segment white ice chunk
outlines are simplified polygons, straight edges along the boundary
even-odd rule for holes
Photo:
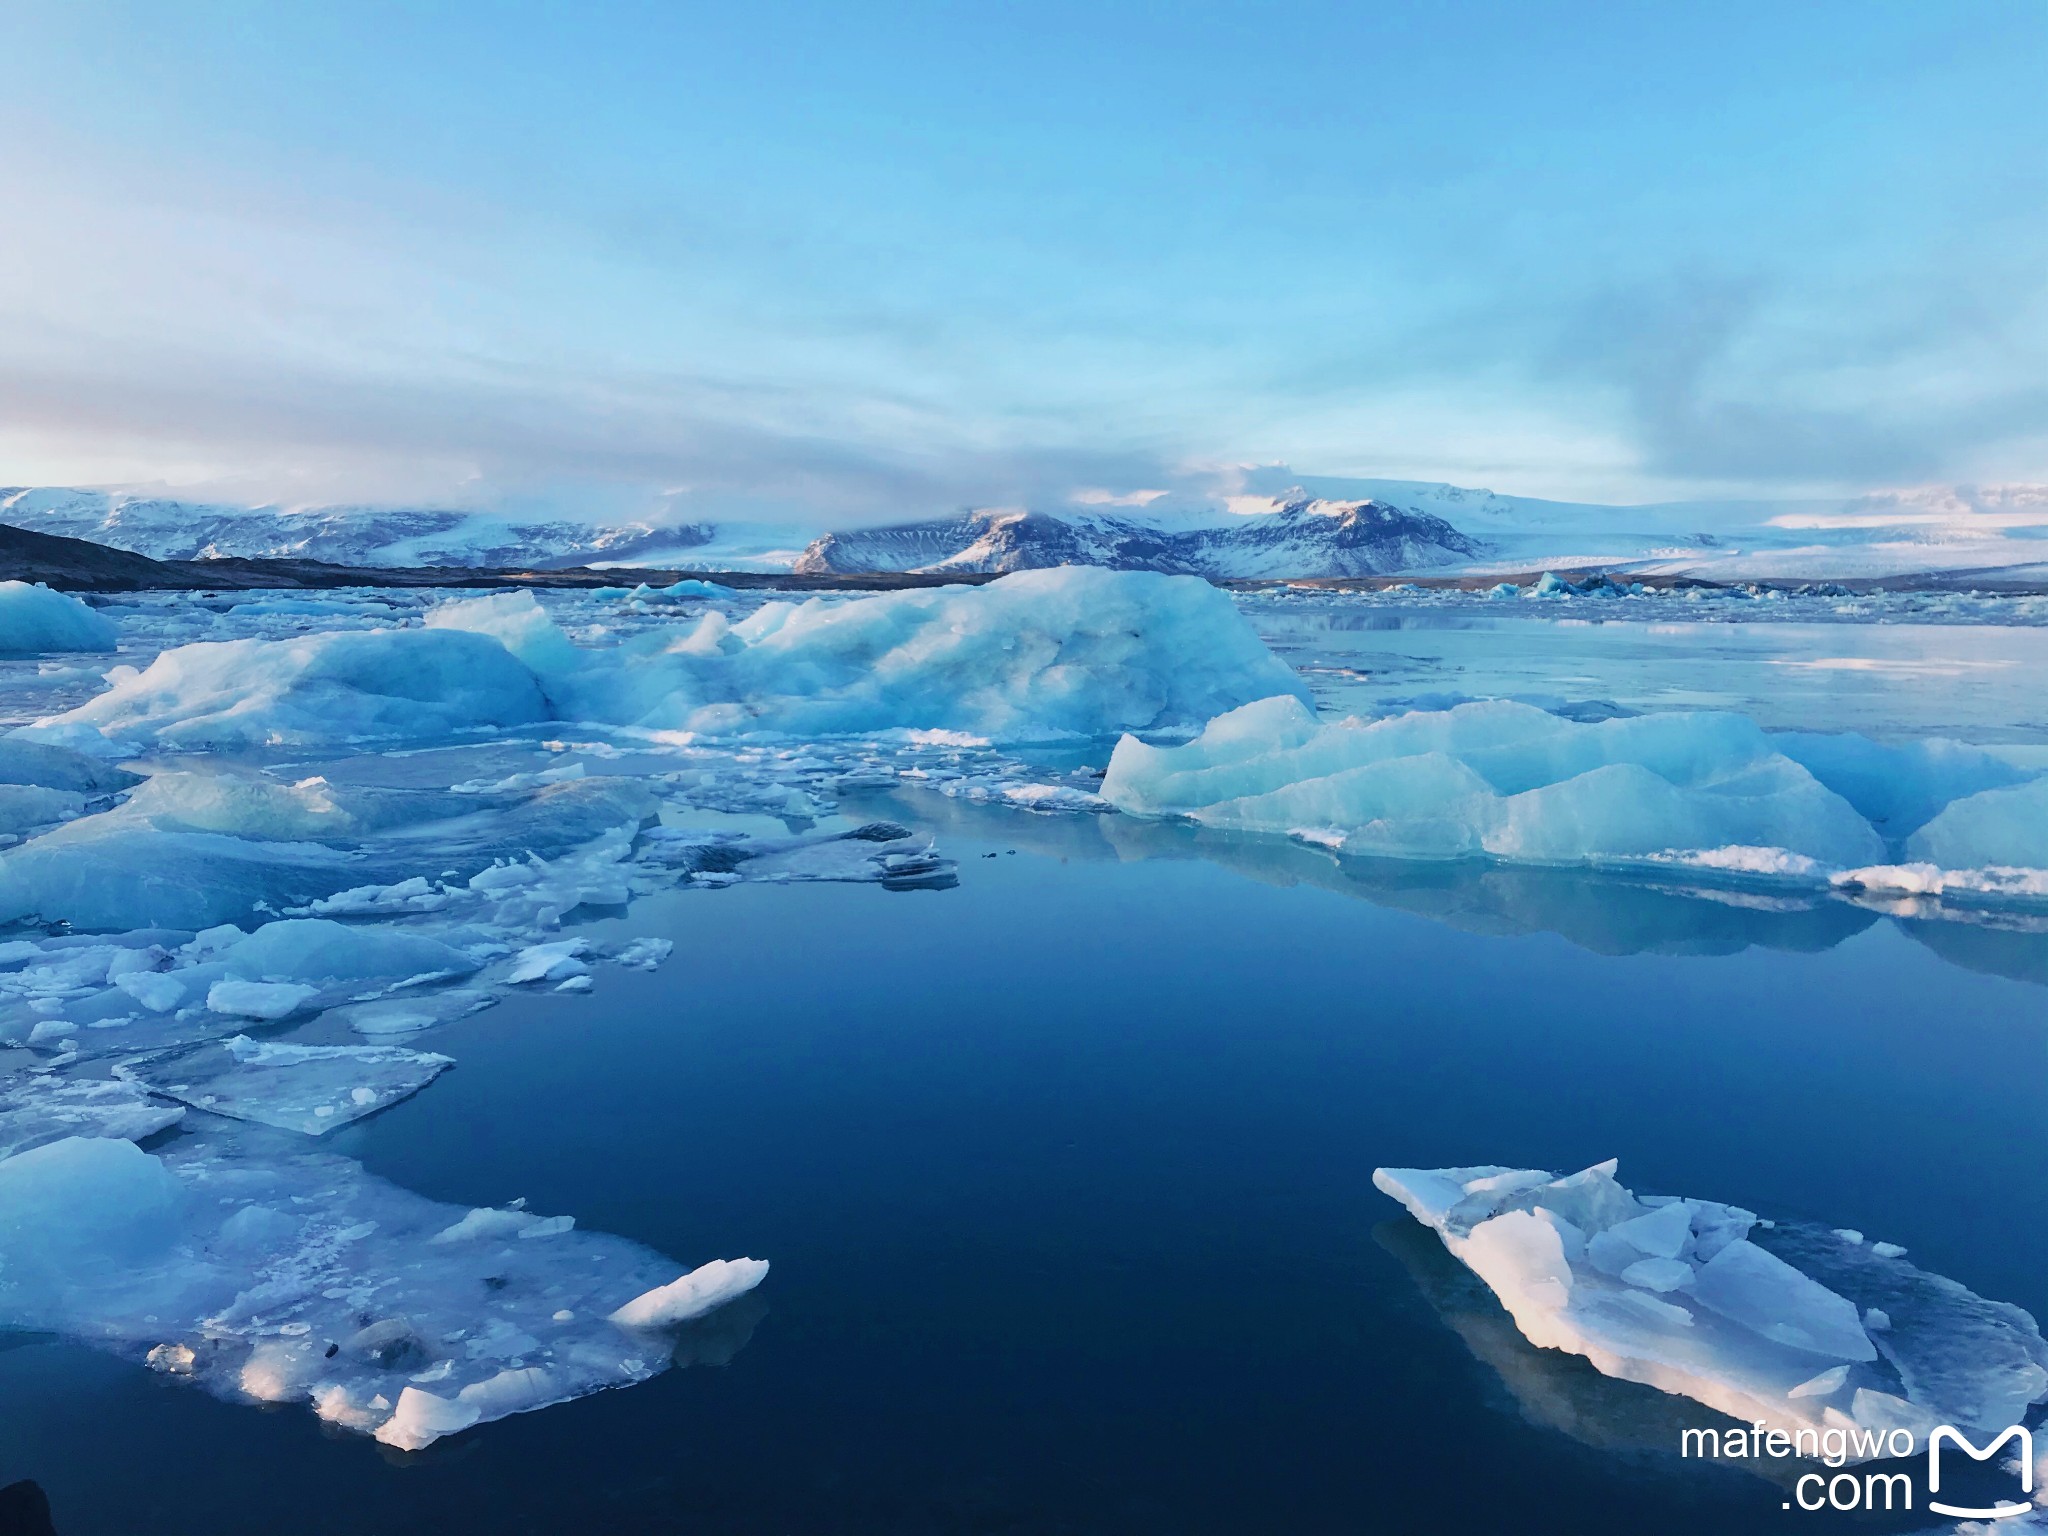
[[[213,984],[207,993],[206,1006],[215,1013],[265,1020],[282,1019],[296,1012],[318,994],[318,988],[299,983],[223,980]]]
[[[645,1330],[673,1327],[704,1315],[756,1287],[769,1271],[768,1261],[745,1258],[711,1261],[662,1286],[647,1291],[610,1313],[610,1321],[623,1328]]]
[[[458,1398],[452,1401],[409,1385],[402,1389],[390,1418],[375,1430],[375,1439],[401,1450],[418,1451],[445,1435],[472,1427],[482,1420],[483,1410],[478,1404]]]
[[[1695,1275],[1691,1266],[1675,1258],[1652,1257],[1636,1261],[1623,1270],[1619,1277],[1627,1284],[1662,1293],[1689,1287]]]

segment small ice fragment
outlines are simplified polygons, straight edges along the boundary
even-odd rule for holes
[[[207,1007],[217,1013],[268,1020],[282,1019],[297,1011],[318,992],[313,986],[297,983],[222,980],[213,984],[207,995]]]
[[[507,978],[510,983],[518,985],[542,981],[560,981],[585,974],[589,967],[579,958],[588,948],[588,943],[580,938],[532,945],[521,950],[515,958],[513,967]]]
[[[402,1450],[415,1451],[424,1448],[443,1436],[473,1426],[483,1417],[483,1410],[473,1402],[446,1399],[409,1385],[402,1390],[390,1418],[374,1432],[376,1440]]]
[[[1873,1307],[1866,1309],[1864,1316],[1864,1324],[1867,1330],[1873,1332],[1888,1332],[1891,1327],[1891,1319],[1884,1310]]]
[[[1860,1245],[1864,1240],[1863,1233],[1854,1229],[1834,1229],[1835,1236],[1852,1245]]]
[[[155,1013],[169,1012],[185,1000],[185,985],[174,975],[158,972],[133,972],[115,976],[113,984],[143,1007]]]
[[[1871,1244],[1871,1252],[1879,1258],[1895,1258],[1903,1256],[1907,1251],[1905,1247],[1889,1242],[1882,1241]]]
[[[612,1312],[609,1320],[625,1329],[656,1329],[678,1325],[705,1314],[757,1286],[769,1270],[768,1261],[744,1258],[711,1261],[669,1283],[646,1292]]]
[[[1620,1222],[1608,1229],[1613,1236],[1626,1242],[1646,1257],[1670,1260],[1677,1260],[1691,1235],[1692,1206],[1683,1200],[1661,1205],[1645,1215]]]
[[[522,1210],[512,1209],[476,1208],[459,1220],[433,1236],[429,1241],[442,1244],[512,1236],[540,1219]]]
[[[1653,1257],[1641,1260],[1627,1267],[1619,1276],[1625,1283],[1661,1293],[1679,1289],[1690,1285],[1694,1273],[1691,1266],[1676,1258]]]
[[[165,1374],[188,1375],[192,1373],[196,1356],[190,1347],[181,1343],[165,1343],[154,1346],[146,1357],[146,1365]]]
[[[1831,1395],[1846,1383],[1850,1368],[1846,1363],[1823,1371],[1789,1390],[1787,1396],[1794,1399]]]
[[[563,1309],[555,1312],[552,1316],[553,1321],[564,1323],[573,1321],[575,1316],[574,1311],[567,1309]]]
[[[558,993],[577,994],[590,992],[593,987],[593,978],[588,975],[577,975],[562,981],[554,990]]]
[[[559,1215],[554,1217],[534,1219],[519,1229],[516,1235],[523,1240],[556,1236],[569,1231],[575,1227],[575,1217],[568,1215]]]

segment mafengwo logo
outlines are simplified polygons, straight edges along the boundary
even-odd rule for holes
[[[1748,1428],[1723,1431],[1688,1429],[1681,1434],[1681,1456],[1748,1460],[1757,1456],[1812,1458],[1833,1471],[1805,1473],[1796,1479],[1785,1510],[1848,1512],[1915,1509],[1914,1481],[1905,1471],[1845,1470],[1851,1460],[1903,1459],[1915,1450],[1912,1432],[1899,1428],[1884,1434],[1865,1430],[1802,1429],[1790,1436],[1759,1421]],[[1980,1447],[1951,1425],[1940,1425],[1927,1439],[1926,1510],[1946,1517],[1978,1521],[2007,1519],[2034,1512],[2035,1460],[2030,1430],[2013,1425]],[[2020,1499],[2003,1499],[1988,1505],[1960,1505],[1941,1500],[1944,1451],[1951,1448],[1975,1462],[1986,1462],[2007,1446],[2015,1447],[2015,1455],[2003,1465],[2011,1470]]]

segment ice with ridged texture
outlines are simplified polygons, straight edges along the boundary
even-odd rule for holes
[[[675,1286],[679,1265],[638,1243],[578,1228],[566,1218],[530,1217],[509,1227],[478,1221],[457,1240],[434,1241],[472,1215],[374,1179],[351,1160],[275,1142],[276,1133],[242,1129],[153,1156],[122,1140],[67,1139],[0,1161],[0,1326],[57,1330],[95,1343],[231,1400],[307,1404],[324,1420],[411,1451],[468,1426],[646,1379],[671,1365],[675,1325],[625,1328],[608,1319],[637,1298]],[[745,1287],[724,1287],[719,1304]]]
[[[1224,714],[1186,746],[1152,746],[1127,735],[1117,746],[1102,788],[1103,798],[1126,812],[1185,815],[1210,826],[1274,833],[1310,832],[1347,852],[1417,858],[1484,857],[1555,865],[1657,859],[1679,849],[1772,848],[1832,866],[1875,862],[1885,844],[1862,815],[1774,745],[1751,720],[1730,714],[1672,713],[1583,723],[1506,700],[1325,725],[1299,699],[1273,698]]]
[[[120,1075],[156,1093],[210,1113],[319,1136],[380,1110],[420,1090],[454,1062],[450,1057],[385,1045],[324,1046],[238,1037],[187,1048],[120,1066]]]
[[[977,588],[938,588],[766,604],[736,622],[714,609],[691,623],[654,628],[603,650],[577,647],[526,592],[450,602],[430,614],[426,628],[193,644],[164,652],[147,668],[72,711],[37,721],[30,738],[106,752],[131,745],[165,750],[236,749],[268,744],[431,739],[453,732],[556,718],[706,735],[864,733],[907,728],[951,729],[1011,741],[1192,725],[1255,698],[1307,692],[1221,592],[1197,578],[1068,568],[1020,573]]]
[[[1903,1428],[1919,1440],[1942,1422],[1980,1433],[2006,1427],[2048,1394],[2048,1349],[2032,1317],[2018,1307],[1986,1301],[1954,1281],[1917,1269],[1893,1244],[1864,1244],[1859,1234],[1760,1222],[1752,1212],[1713,1201],[1637,1196],[1620,1184],[1612,1161],[1566,1177],[1501,1167],[1375,1170],[1374,1183],[1440,1236],[1449,1251],[1485,1281],[1531,1344],[1583,1356],[1604,1374],[1658,1388],[1788,1435],[1836,1430],[1868,1433]]]
[[[82,600],[38,584],[9,580],[0,582],[0,652],[112,652],[119,642],[114,625]]]
[[[2048,777],[2020,785],[1991,789],[1951,802],[1911,836],[1907,845],[1908,857],[1949,871],[1994,868],[2048,870]]]

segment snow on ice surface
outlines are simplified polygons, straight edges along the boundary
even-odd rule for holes
[[[562,1217],[495,1224],[385,1184],[349,1160],[278,1145],[259,1134],[219,1136],[152,1156],[123,1141],[67,1139],[0,1161],[0,1310],[13,1325],[65,1332],[194,1382],[225,1399],[308,1403],[321,1418],[413,1451],[448,1432],[650,1377],[669,1365],[673,1335],[609,1321],[622,1307],[652,1307],[692,1278],[659,1254],[624,1239],[583,1231]],[[767,1265],[744,1259],[714,1271],[720,1302],[757,1285]]]
[[[83,601],[37,584],[11,580],[0,581],[0,652],[106,652],[116,650],[118,635],[114,625]]]
[[[1488,1284],[1530,1343],[1586,1357],[1603,1374],[1648,1385],[1790,1436],[1836,1430],[1882,1434],[1903,1427],[1919,1443],[1939,1423],[1981,1434],[2019,1421],[2028,1406],[2048,1396],[2048,1349],[2031,1315],[1911,1265],[1894,1244],[1864,1244],[1860,1235],[1763,1222],[1745,1209],[1705,1200],[1639,1197],[1618,1183],[1612,1161],[1566,1177],[1498,1167],[1375,1170],[1374,1183],[1440,1235],[1448,1250]],[[1889,1321],[1883,1330],[1865,1327],[1875,1313]]]

